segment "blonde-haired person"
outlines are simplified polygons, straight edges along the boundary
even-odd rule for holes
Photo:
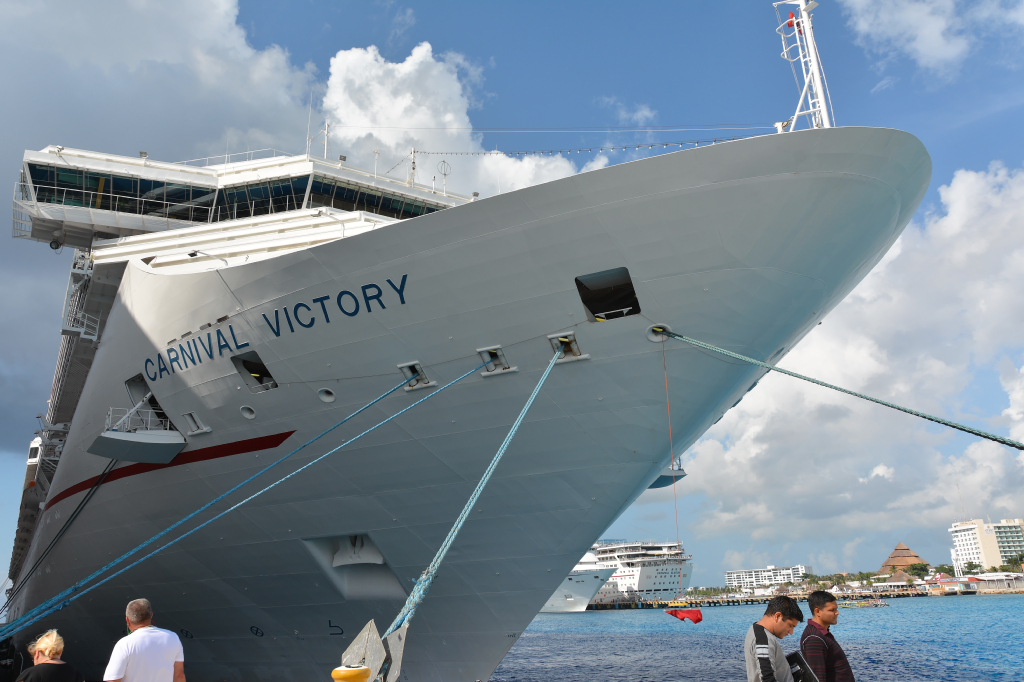
[[[28,650],[33,659],[33,666],[26,669],[17,678],[17,682],[84,682],[83,676],[70,665],[60,660],[64,647],[64,640],[55,629],[51,629],[39,636],[28,645]]]

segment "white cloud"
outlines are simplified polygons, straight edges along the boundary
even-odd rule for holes
[[[411,28],[415,25],[416,21],[414,10],[412,8],[398,9],[392,20],[392,28],[388,41],[390,44],[399,39]]]
[[[879,464],[871,470],[870,474],[866,477],[857,479],[862,483],[866,483],[874,478],[883,478],[887,480],[892,480],[895,475],[895,469],[887,466],[883,464]]]
[[[404,62],[388,62],[374,46],[342,50],[331,60],[330,75],[322,105],[330,117],[336,133],[332,135],[351,161],[365,167],[373,165],[373,150],[381,152],[379,164],[382,173],[408,155],[411,149],[429,152],[448,151],[480,154],[485,151],[480,134],[473,133],[469,113],[473,103],[471,88],[481,79],[479,70],[460,55],[451,52],[436,57],[429,42],[416,45]],[[444,157],[419,155],[417,159],[417,181],[428,183],[437,175],[436,165],[443,157],[453,168],[447,187],[458,192],[479,191],[483,195],[512,190],[574,174],[579,170],[572,161],[560,156],[515,158],[501,155]],[[406,162],[391,174],[404,180],[409,169]],[[607,163],[607,159],[591,161],[584,169],[589,170]]]
[[[771,374],[685,454],[685,495],[701,502],[689,514],[688,534],[697,538],[750,537],[753,552],[798,538],[813,539],[816,571],[831,556],[842,556],[844,569],[875,565],[878,541],[863,542],[866,531],[901,534],[920,528],[942,535],[949,520],[964,515],[1019,516],[1024,506],[1024,455],[992,442],[956,439],[952,430],[782,375]],[[998,432],[1008,427],[1017,438],[1024,436],[1024,373],[1006,359],[1024,352],[1019,329],[1024,310],[1024,171],[994,164],[987,171],[959,171],[938,191],[943,205],[909,227],[877,268],[781,363],[785,368],[916,409]],[[982,395],[974,381],[979,372],[998,372],[1006,394]],[[669,503],[662,490],[643,495],[639,503]],[[989,405],[1005,401],[992,412],[978,411],[974,405]]]
[[[851,28],[858,34],[858,44],[888,60],[897,54],[909,56],[919,67],[948,76],[962,63],[980,42],[997,34],[1024,27],[1024,3],[1019,0],[901,0],[897,3],[886,0],[840,0]],[[887,81],[883,80],[873,92]]]
[[[752,550],[743,551],[733,550],[727,550],[724,555],[721,564],[725,570],[739,570],[764,567],[768,565],[773,565],[771,556],[767,553],[763,553]]]
[[[891,75],[884,78],[871,89],[871,94],[876,94],[893,88],[899,79]]]

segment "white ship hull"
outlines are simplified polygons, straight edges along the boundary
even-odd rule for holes
[[[480,364],[476,349],[499,344],[518,372],[487,379],[477,374],[17,636],[19,644],[47,627],[58,627],[68,643],[66,657],[90,679],[99,679],[113,642],[122,634],[124,603],[142,595],[153,601],[160,626],[182,633],[189,680],[324,680],[352,636],[369,618],[388,624],[445,535],[552,354],[547,335],[572,329],[587,360],[558,364],[452,550],[410,628],[402,680],[485,680],[584,552],[659,474],[669,461],[662,346],[645,335],[654,322],[749,356],[777,361],[850,291],[888,250],[920,203],[930,176],[930,159],[917,138],[894,130],[839,128],[753,138],[633,162],[490,198],[274,258],[207,272],[165,276],[134,260],[124,274],[25,565],[29,567],[108,461],[85,452],[101,432],[109,406],[129,407],[124,381],[143,371],[151,377],[167,341],[228,315],[201,334],[224,337],[228,351],[151,381],[151,388],[172,420],[194,411],[209,431],[186,436],[187,448],[168,465],[120,463],[29,581],[12,607],[12,619],[141,542],[398,383],[398,364],[417,360],[439,386]],[[763,371],[671,342],[666,347],[676,452],[686,449],[754,384]],[[643,313],[602,323],[588,322],[573,277],[628,266]],[[367,590],[359,590],[356,572],[335,575],[310,543],[354,535],[369,536],[385,562],[366,571]],[[268,483],[426,395],[401,390],[265,477]],[[266,362],[280,388],[256,394],[247,391],[227,355],[254,349]],[[314,301],[378,285],[383,305],[349,317]],[[300,303],[308,328],[281,321]],[[322,387],[338,396],[331,404],[317,398]]]
[[[581,612],[585,610],[598,591],[613,574],[616,569],[602,568],[596,568],[589,570],[574,570],[567,576],[540,610],[545,613],[568,612]]]

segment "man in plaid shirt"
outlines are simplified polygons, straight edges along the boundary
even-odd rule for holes
[[[808,607],[812,614],[812,619],[807,622],[801,637],[801,652],[815,675],[820,682],[854,682],[854,676],[847,657],[830,631],[830,627],[838,622],[838,607],[836,598],[831,593],[819,590],[811,593],[808,598]]]

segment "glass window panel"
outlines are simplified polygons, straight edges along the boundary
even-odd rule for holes
[[[380,213],[392,217],[400,217],[403,202],[402,198],[389,195],[385,195],[381,202]]]
[[[58,187],[77,190],[83,188],[83,173],[76,169],[61,168],[59,166],[56,170],[55,185]]]
[[[215,221],[227,220],[229,217],[226,199],[226,190],[221,190],[216,193],[216,198],[212,220]]]
[[[247,192],[244,185],[230,187],[226,188],[221,192],[225,195],[226,211],[226,218],[222,218],[228,220],[250,216],[250,206]]]
[[[191,188],[189,185],[169,183],[165,185],[165,201],[169,204],[181,204],[188,203],[191,198]]]
[[[268,183],[255,183],[247,185],[247,187],[252,215],[262,215],[270,212],[270,189]]]
[[[328,177],[314,175],[312,185],[310,191],[310,207],[331,206],[334,191],[334,181]]]
[[[84,178],[84,187],[87,191],[98,192],[109,192],[111,187],[110,175],[90,172],[86,172]]]
[[[204,187],[200,186],[192,186],[192,203],[197,206],[210,207],[213,203],[216,192],[215,188]]]
[[[137,197],[139,191],[138,184],[138,180],[134,178],[114,175],[112,178],[111,193],[119,196],[130,197]]]
[[[164,201],[164,182],[146,179],[139,179],[139,187],[140,197],[149,200],[153,200]]]
[[[358,195],[358,189],[352,186],[339,182],[335,191],[333,206],[338,209],[350,211],[356,210],[355,205]]]
[[[55,183],[55,170],[52,166],[36,164],[29,164],[29,170],[32,182],[35,186],[44,185],[53,186]]]
[[[410,200],[405,202],[403,209],[402,216],[404,218],[412,218],[423,214],[425,210],[425,205],[420,202]]]
[[[271,198],[272,197],[276,198],[291,194],[291,183],[289,179],[279,179],[270,181],[269,185]]]
[[[292,192],[295,200],[300,208],[305,198],[306,190],[309,181],[309,176],[303,176],[299,177],[291,178]]]
[[[369,191],[361,193],[359,200],[359,209],[364,211],[377,213],[379,210],[381,196],[374,192]]]

